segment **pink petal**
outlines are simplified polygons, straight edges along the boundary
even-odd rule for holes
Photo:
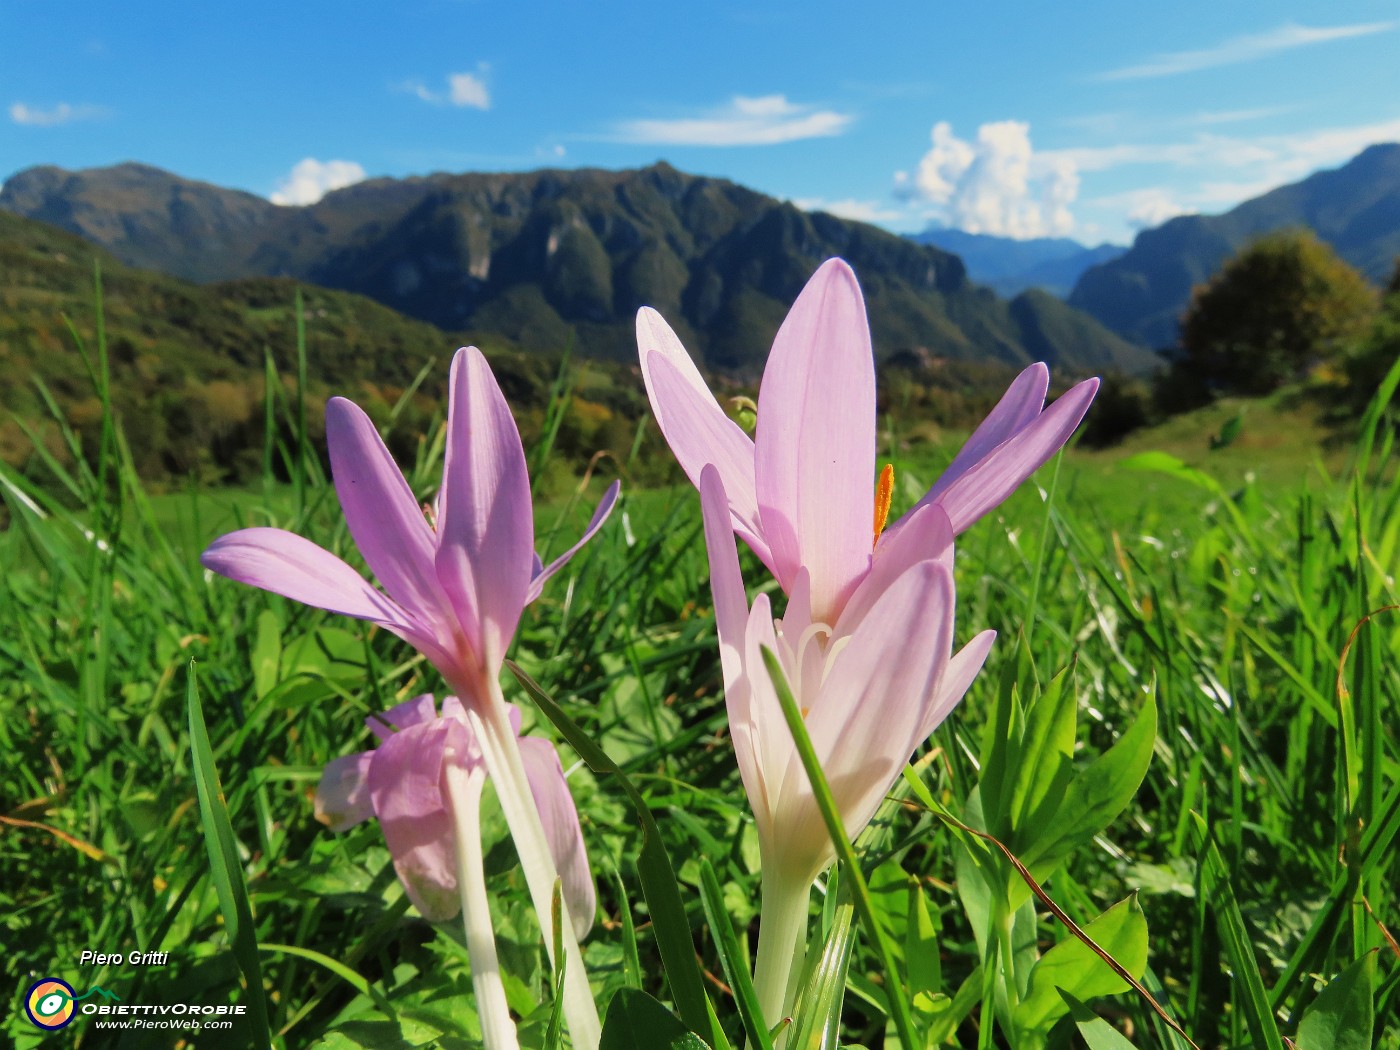
[[[441,633],[446,601],[437,580],[434,562],[435,537],[416,499],[369,418],[357,405],[338,396],[326,404],[326,430],[335,487],[352,536],[371,571],[395,601]]]
[[[325,767],[315,795],[314,810],[315,818],[335,832],[342,832],[374,815],[367,782],[368,771],[374,752],[364,752],[334,759]]]
[[[951,574],[953,566],[953,529],[945,511],[935,503],[913,509],[902,521],[900,529],[883,535],[874,553],[870,570],[848,600],[836,625],[835,636],[840,637],[850,633],[861,622],[884,591],[917,562],[935,560],[945,565]]]
[[[1099,382],[1096,378],[1083,381],[1072,388],[1032,422],[970,466],[936,495],[926,495],[919,505],[935,501],[946,509],[957,533],[961,533],[1002,502],[1023,482],[1048,461],[1069,439],[1093,400]]]
[[[708,391],[698,392],[671,355],[643,350],[643,368],[654,413],[679,464],[698,488],[703,467],[711,464],[720,473],[729,501],[733,529],[771,569],[771,555],[763,533],[754,486],[754,444],[740,427],[727,417]],[[638,318],[639,342],[642,338],[642,315]]]
[[[460,911],[457,883],[454,822],[441,785],[445,748],[460,741],[465,728],[452,720],[435,720],[430,723],[414,725],[390,735],[374,750],[368,776],[369,792],[397,873],[412,902],[427,919],[440,921],[451,918]]]
[[[458,351],[452,363],[447,445],[436,564],[438,576],[455,610],[466,638],[476,649],[487,674],[497,674],[524,607],[533,558],[533,520],[525,458],[514,419],[482,353],[472,346]]]
[[[1050,378],[1047,366],[1042,362],[1036,362],[1024,369],[1011,384],[997,404],[969,438],[929,492],[929,498],[933,500],[964,473],[1000,445],[1035,420],[1043,408]]]
[[[855,837],[865,827],[894,780],[915,749],[927,711],[938,695],[939,682],[950,657],[954,610],[954,584],[946,566],[930,561],[916,564],[884,590],[836,658],[806,720],[808,729],[850,836]]]
[[[596,894],[575,804],[569,791],[558,754],[553,744],[542,738],[520,737],[520,751],[530,789],[544,827],[550,851],[561,881],[561,890],[571,917],[576,938],[583,939],[592,927],[596,910]]]
[[[915,746],[926,740],[959,703],[982,668],[996,637],[996,630],[986,630],[977,635],[952,657],[939,683],[937,696],[926,712],[925,718],[916,735]]]
[[[761,593],[756,596],[749,612],[744,641],[744,665],[749,701],[747,711],[738,711],[732,703],[728,705],[730,729],[746,793],[756,817],[761,837],[781,837],[781,830],[773,827],[784,774],[796,753],[776,692],[762,656],[762,647],[780,654],[768,594]]]
[[[578,541],[546,567],[542,566],[539,557],[535,554],[531,580],[526,592],[526,603],[528,604],[540,596],[545,582],[560,569],[595,535],[607,518],[614,506],[620,490],[620,482],[614,481],[609,486],[599,503],[589,524]]]
[[[766,366],[758,402],[755,478],[764,536],[772,553],[772,566],[784,590],[789,590],[799,566],[811,572],[813,618],[830,622],[868,565],[873,541],[876,410],[874,360],[864,302],[854,274],[844,262],[833,258],[822,265],[804,288],[780,328]]]
[[[366,582],[351,566],[325,549],[293,533],[276,528],[256,527],[231,532],[216,539],[199,558],[203,567],[234,580],[316,607],[412,632],[415,625],[401,608]]]
[[[432,722],[438,717],[433,694],[421,694],[384,711],[365,718],[366,725],[380,741],[388,739],[398,731],[414,726]],[[446,713],[446,701],[443,712]]]

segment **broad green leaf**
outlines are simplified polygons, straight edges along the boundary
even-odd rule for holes
[[[1138,1050],[1130,1041],[1071,994],[1060,988],[1059,993],[1068,1008],[1070,1015],[1089,1050]]]
[[[700,861],[701,891],[702,902],[726,979],[733,991],[740,1017],[749,1041],[747,1046],[761,1050],[771,1050],[772,1044],[752,982],[747,958],[734,931],[731,918],[724,904],[724,893],[708,857],[702,857]]]
[[[708,1050],[707,1045],[657,1000],[641,990],[623,988],[614,995],[607,1010],[599,1050]]]
[[[942,991],[941,961],[939,949],[937,912],[930,912],[924,887],[916,878],[909,881],[909,916],[906,933],[905,957],[911,996],[928,995]]]
[[[1045,1031],[1067,1010],[1059,994],[1061,989],[1082,1000],[1119,992],[1131,987],[1108,964],[1073,934],[1067,934],[1044,955],[1031,971],[1028,994],[1014,1012],[1018,1029]],[[1083,931],[1119,963],[1130,974],[1139,978],[1147,965],[1147,925],[1135,895],[1113,906],[1085,926]]]
[[[1042,834],[1050,830],[1053,817],[1064,804],[1067,786],[1073,776],[1073,754],[1076,740],[1077,702],[1069,668],[1056,675],[1026,712],[1024,732],[1015,757],[1015,771],[1005,826],[988,829],[1019,855],[1028,852]]]
[[[1020,856],[1020,860],[1041,881],[1048,877],[1065,857],[1105,828],[1131,801],[1145,776],[1156,739],[1156,709],[1154,688],[1148,692],[1143,708],[1132,725],[1109,750],[1075,775],[1064,794],[1063,800],[1044,830]],[[1013,894],[1013,900],[1030,893],[1023,883]]]
[[[1348,967],[1325,987],[1305,1013],[1298,1026],[1295,1044],[1298,1050],[1367,1050],[1371,1047],[1374,1023],[1373,990],[1377,954],[1372,950]]]
[[[835,907],[832,923],[821,952],[802,990],[795,1014],[793,1030],[786,1043],[787,1050],[834,1050],[838,1042],[840,1021],[846,986],[848,966],[855,935],[854,906],[848,895],[842,894],[844,900]]]

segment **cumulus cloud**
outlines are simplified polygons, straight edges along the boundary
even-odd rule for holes
[[[476,108],[484,111],[490,109],[490,100],[487,88],[482,76],[464,72],[450,74],[448,78],[449,88],[449,99],[452,105],[460,107]]]
[[[479,63],[475,72],[461,72],[448,74],[445,80],[445,88],[441,90],[432,89],[422,79],[411,79],[394,85],[394,90],[406,93],[432,105],[489,110],[491,102],[487,81],[489,66],[485,63]]]
[[[783,94],[756,97],[734,96],[729,103],[702,116],[676,119],[639,119],[622,122],[611,137],[619,141],[635,143],[692,146],[742,146],[769,145],[811,138],[841,135],[855,118],[851,115],[791,102]]]
[[[1109,81],[1163,77],[1249,61],[1271,54],[1335,40],[1368,35],[1392,30],[1400,23],[1389,21],[1326,27],[1312,27],[1289,23],[1262,33],[1236,37],[1209,48],[1160,54],[1142,63],[1102,73],[1097,79]]]
[[[103,112],[100,107],[85,105],[75,105],[63,102],[47,108],[31,106],[22,102],[15,102],[9,108],[10,119],[16,124],[30,126],[56,126],[76,121],[94,118]]]
[[[366,178],[366,173],[361,165],[353,161],[339,160],[322,161],[308,157],[297,163],[288,175],[284,177],[270,196],[272,202],[279,205],[308,205],[317,202],[328,192],[354,184]]]
[[[931,131],[931,148],[925,153],[912,177],[896,178],[896,191],[907,198],[921,199],[935,205],[937,217],[951,226],[971,232],[1022,238],[1066,235],[1075,228],[1070,208],[1080,189],[1078,170],[1072,156],[1034,153],[1027,123],[1009,120],[979,126],[975,143],[957,138],[948,122],[938,122]]]

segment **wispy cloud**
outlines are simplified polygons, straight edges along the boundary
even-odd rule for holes
[[[1153,78],[1177,75],[1209,68],[1242,63],[1280,52],[1327,42],[1391,31],[1400,23],[1387,21],[1327,27],[1313,27],[1290,23],[1262,33],[1236,37],[1209,48],[1160,54],[1138,64],[1101,73],[1095,79],[1110,81]]]
[[[422,79],[410,79],[393,85],[394,90],[409,94],[431,105],[490,110],[491,98],[487,82],[490,66],[485,63],[479,63],[475,72],[461,72],[448,74],[443,89],[430,88]]]
[[[824,212],[846,219],[873,224],[894,224],[908,221],[908,212],[881,201],[849,198],[834,200],[819,198],[797,198],[790,202],[800,209],[809,212]]]
[[[757,97],[734,96],[728,104],[702,116],[673,119],[638,119],[621,122],[610,139],[632,143],[713,147],[770,145],[805,139],[841,135],[855,118],[851,115],[791,102],[782,94]]]
[[[15,102],[9,108],[9,114],[12,121],[18,125],[45,127],[62,125],[76,121],[91,119],[104,115],[105,111],[102,107],[87,105],[75,105],[64,102],[45,108],[32,106],[22,102]]]
[[[339,160],[322,161],[308,157],[297,163],[289,174],[283,178],[269,198],[274,204],[292,206],[314,204],[330,191],[354,184],[366,178],[366,173],[361,165],[353,161]]]

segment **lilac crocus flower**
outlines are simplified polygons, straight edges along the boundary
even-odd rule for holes
[[[762,888],[760,938],[755,981],[766,1020],[772,1025],[784,1014],[789,972],[805,929],[810,885],[836,855],[762,657],[763,647],[775,652],[793,692],[847,833],[854,838],[864,829],[910,756],[960,701],[984,662],[996,633],[985,630],[954,655],[953,529],[943,509],[934,503],[912,512],[905,530],[883,545],[833,624],[814,619],[808,570],[799,568],[782,619],[775,619],[766,592],[748,605],[728,513],[730,505],[717,469],[707,465],[701,475],[701,499],[730,730],[742,779],[755,816],[761,852]]]
[[[376,590],[342,559],[298,535],[276,528],[249,528],[220,537],[201,556],[202,565],[225,576],[310,605],[380,624],[421,651],[441,672],[471,724],[511,832],[542,929],[549,930],[556,869],[549,849],[551,813],[538,811],[498,679],[503,660],[525,605],[539,595],[543,585],[598,530],[616,501],[617,483],[608,488],[581,540],[546,567],[533,550],[533,516],[523,447],[509,408],[480,350],[469,346],[456,352],[451,366],[444,475],[437,498],[437,527],[431,526],[369,418],[349,400],[333,397],[327,404],[327,436],[335,487],[353,540],[384,590]],[[594,1050],[601,1028],[571,921],[563,924],[566,956],[564,1010],[576,1048]]]
[[[365,721],[380,741],[374,750],[338,758],[327,765],[316,794],[316,817],[338,832],[372,817],[378,818],[396,870],[412,902],[425,917],[443,922],[462,912],[478,1014],[486,1050],[518,1050],[518,1038],[501,979],[485,882],[479,801],[489,772],[469,717],[457,697],[445,697],[439,717],[432,696],[424,694]],[[524,736],[518,740],[532,794],[540,812],[549,814],[549,844],[577,937],[586,936],[596,909],[595,892],[577,815],[556,750],[548,740]],[[508,704],[511,729],[519,734],[520,710]]]
[[[752,439],[722,411],[674,332],[654,309],[642,308],[636,321],[642,371],[654,414],[677,460],[697,488],[706,463],[715,465],[727,494],[733,528],[772,572],[785,593],[791,594],[799,571],[807,570],[814,616],[830,624],[872,565],[872,538],[889,543],[926,504],[942,506],[957,535],[1002,502],[1069,439],[1093,399],[1099,380],[1081,381],[1046,410],[1049,370],[1040,362],[1024,369],[928,493],[882,537],[871,537],[875,515],[876,401],[874,361],[864,302],[855,276],[845,261],[830,258],[809,280],[782,324],[769,356],[759,393],[756,437]]]

